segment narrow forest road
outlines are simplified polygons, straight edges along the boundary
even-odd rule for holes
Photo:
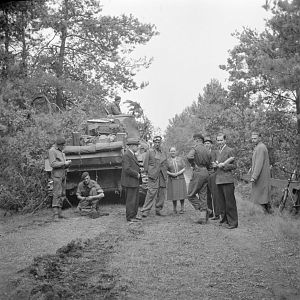
[[[182,215],[173,215],[170,202],[166,204],[165,212],[168,216],[162,217],[151,215],[140,223],[130,224],[125,222],[124,206],[118,205],[108,205],[103,208],[111,215],[95,219],[75,216],[74,212],[68,211],[70,218],[59,223],[46,223],[36,227],[33,221],[24,227],[17,228],[15,232],[9,232],[9,222],[1,221],[6,230],[1,235],[1,265],[0,278],[12,282],[8,285],[1,285],[3,299],[185,299],[300,299],[300,220],[278,215],[266,216],[257,208],[238,195],[239,227],[233,230],[224,229],[215,221],[211,221],[206,225],[197,224],[194,212],[190,204],[186,202],[186,212]],[[54,254],[56,249],[76,238],[91,239],[89,242],[65,251],[63,255],[49,256],[43,262],[37,261],[18,275],[15,271],[29,265],[35,256],[47,253]],[[31,240],[29,250],[25,240]],[[59,228],[59,234],[51,235]],[[45,298],[46,293],[54,298]],[[45,262],[52,266],[51,271]]]

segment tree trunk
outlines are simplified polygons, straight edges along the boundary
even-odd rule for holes
[[[22,38],[22,50],[21,59],[22,57],[21,66],[21,73],[23,77],[27,77],[27,57],[26,40],[25,34],[26,28],[25,14],[26,13],[22,12],[21,36]]]
[[[300,87],[296,92],[296,107],[297,125],[297,135],[296,144],[297,154],[298,170],[300,170]]]
[[[57,64],[56,69],[56,75],[58,79],[62,79],[63,73],[64,64],[65,50],[67,37],[67,33],[68,13],[68,0],[64,0],[64,11],[65,9],[64,15],[64,19],[61,24],[62,25],[61,30],[61,41],[59,55]],[[59,86],[56,90],[56,105],[60,108],[66,109],[66,104],[63,98],[63,88]]]
[[[1,74],[2,80],[2,85],[5,85],[6,81],[7,81],[9,65],[9,51],[10,37],[9,28],[8,21],[9,23],[8,16],[8,12],[5,8],[4,10],[3,13],[4,25],[3,23],[4,35],[4,50],[3,65]]]

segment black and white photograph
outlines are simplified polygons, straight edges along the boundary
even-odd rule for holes
[[[98,299],[117,300],[295,300],[300,298],[300,0],[32,0],[14,1],[4,0],[0,5],[0,300],[94,300]]]

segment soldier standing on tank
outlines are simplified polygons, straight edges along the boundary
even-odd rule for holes
[[[116,96],[113,103],[111,103],[110,108],[110,114],[113,115],[118,115],[122,114],[120,106],[121,98],[120,96]]]
[[[57,137],[55,144],[50,148],[49,153],[49,162],[52,169],[51,175],[53,182],[53,195],[52,206],[54,214],[54,220],[57,220],[59,218],[65,218],[62,214],[62,210],[63,200],[66,194],[66,170],[69,166],[72,160],[67,160],[63,151],[65,144],[65,139],[62,137]]]

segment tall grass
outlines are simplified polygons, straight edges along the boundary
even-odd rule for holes
[[[300,216],[298,215],[294,216],[290,214],[288,210],[286,210],[282,213],[280,213],[277,207],[273,207],[273,213],[269,215],[264,213],[261,207],[251,202],[249,197],[251,189],[250,185],[240,184],[237,187],[237,195],[241,195],[236,198],[240,199],[237,204],[238,205],[239,217],[246,221],[252,222],[255,224],[260,226],[272,234],[279,238],[282,238],[291,241],[300,242]]]

